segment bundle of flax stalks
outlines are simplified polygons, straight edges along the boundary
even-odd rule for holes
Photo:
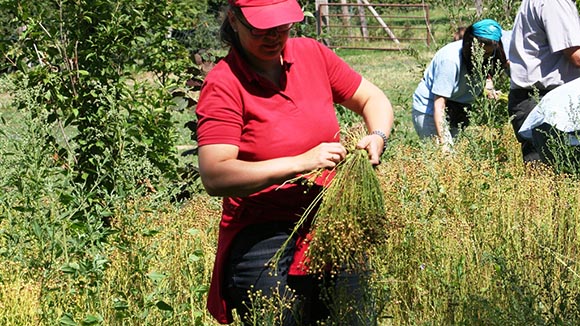
[[[368,257],[379,244],[385,242],[388,236],[387,219],[382,191],[374,169],[368,158],[368,153],[364,150],[354,148],[357,142],[365,132],[357,129],[346,135],[345,147],[350,151],[346,158],[336,166],[336,173],[329,186],[324,189],[316,201],[310,205],[294,230],[297,230],[311,212],[319,204],[318,210],[312,222],[311,233],[312,237],[306,255],[308,269],[311,274],[329,270],[335,272],[342,270],[357,272],[368,270]]]

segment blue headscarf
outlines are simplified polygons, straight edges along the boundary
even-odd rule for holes
[[[501,39],[502,33],[502,29],[499,23],[492,19],[484,19],[473,24],[473,36],[489,39],[497,42]]]

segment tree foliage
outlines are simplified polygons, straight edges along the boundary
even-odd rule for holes
[[[140,0],[136,1],[64,1],[27,3],[8,1],[2,3],[2,9],[7,10],[4,19],[9,20],[11,27],[22,26],[19,35],[3,48],[11,66],[24,76],[28,87],[39,85],[42,89],[36,101],[48,113],[46,122],[67,130],[60,141],[49,139],[61,159],[71,161],[77,182],[85,184],[87,189],[98,189],[111,193],[124,188],[134,188],[144,180],[156,181],[160,178],[176,178],[175,131],[171,119],[172,101],[170,88],[185,82],[187,68],[191,66],[190,56],[184,46],[166,35],[171,25],[178,24],[177,19],[185,19],[184,15],[175,15],[177,5],[169,1]],[[118,174],[128,159],[146,157],[153,168],[150,172],[140,176],[138,180],[126,180],[125,175]],[[200,4],[194,12],[203,8]]]

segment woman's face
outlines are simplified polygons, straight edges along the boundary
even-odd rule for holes
[[[487,58],[494,56],[495,52],[497,49],[498,44],[495,42],[491,42],[489,43],[483,43],[482,42],[485,53],[484,51],[484,57]]]
[[[289,36],[289,32],[293,24],[284,25],[264,30],[255,28],[250,25],[241,14],[236,14],[231,10],[228,15],[231,25],[238,34],[241,46],[251,58],[260,61],[280,60],[280,55]]]

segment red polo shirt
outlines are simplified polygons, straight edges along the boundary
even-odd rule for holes
[[[313,39],[303,38],[288,39],[282,54],[284,68],[279,87],[254,72],[235,49],[230,50],[227,56],[214,67],[205,79],[196,110],[198,121],[198,145],[221,144],[231,144],[239,147],[238,159],[246,161],[258,161],[301,154],[323,142],[339,142],[339,127],[333,103],[340,103],[353,96],[363,78],[334,53]],[[251,224],[276,221],[297,221],[316,195],[317,191],[309,191],[301,184],[291,183],[280,187],[275,185],[246,197],[227,197],[223,199],[223,213],[220,225],[217,252],[207,304],[210,312],[221,323],[232,323],[231,309],[223,297],[224,264],[227,259],[231,242],[239,231]],[[301,264],[306,247],[300,245],[290,269],[290,274],[304,274]],[[322,184],[323,177],[316,182]]]

